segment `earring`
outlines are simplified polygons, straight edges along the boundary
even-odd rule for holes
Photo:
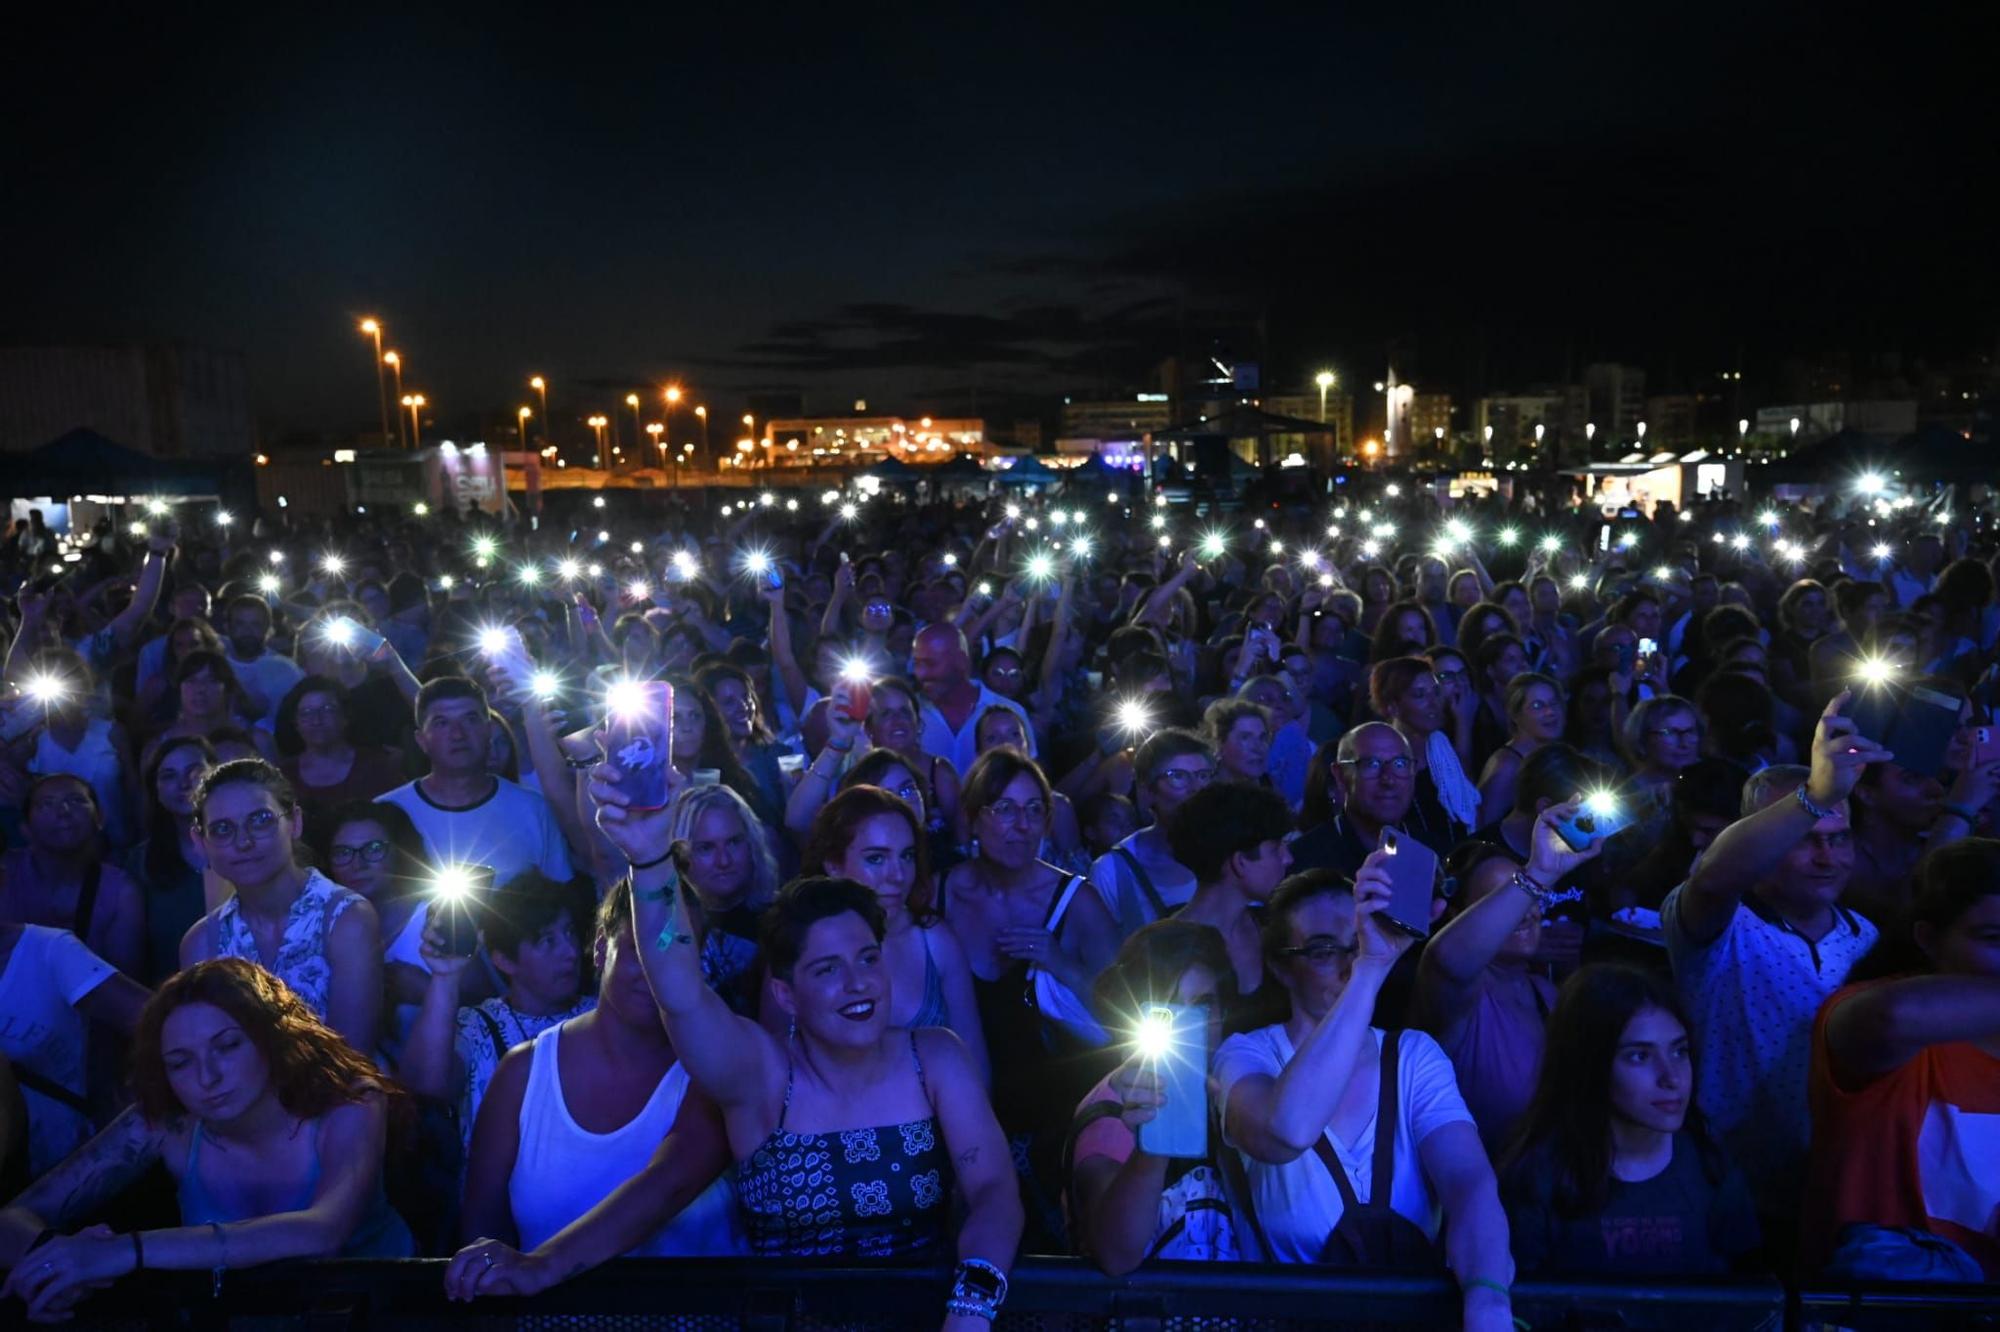
[[[796,1018],[788,1020],[787,1045],[795,1041],[797,1029]]]
[[[976,833],[971,839],[969,846],[969,857],[976,860],[980,854],[980,841]]]

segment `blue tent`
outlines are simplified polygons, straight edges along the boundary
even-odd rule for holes
[[[1011,486],[1050,486],[1064,478],[1032,457],[1023,457],[1016,460],[1012,467],[994,472],[991,479],[1001,484]]]
[[[79,428],[24,454],[8,466],[7,490],[14,495],[64,497],[90,494],[140,496],[212,497],[220,494],[220,466],[154,457],[117,443],[87,428]]]

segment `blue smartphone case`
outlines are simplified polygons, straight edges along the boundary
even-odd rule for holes
[[[1208,1155],[1208,1085],[1207,1012],[1191,1006],[1159,1005],[1150,1010],[1171,1019],[1173,1036],[1170,1050],[1154,1063],[1164,1094],[1164,1102],[1154,1119],[1140,1125],[1137,1134],[1140,1149],[1157,1156],[1186,1159],[1204,1159]]]

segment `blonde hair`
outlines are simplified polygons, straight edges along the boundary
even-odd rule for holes
[[[761,909],[775,899],[778,887],[777,867],[762,825],[747,802],[727,785],[712,784],[683,787],[670,808],[670,839],[675,842],[692,840],[694,829],[703,814],[718,808],[725,808],[741,818],[749,847],[752,865],[751,882],[744,899],[744,906]]]

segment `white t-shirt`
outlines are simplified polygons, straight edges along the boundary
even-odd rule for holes
[[[1397,1091],[1400,1116],[1394,1146],[1390,1206],[1435,1239],[1442,1223],[1441,1206],[1420,1164],[1419,1145],[1434,1131],[1451,1123],[1473,1123],[1459,1092],[1451,1062],[1431,1036],[1411,1030],[1401,1033]],[[1344,1210],[1338,1187],[1313,1150],[1282,1164],[1270,1164],[1242,1155],[1253,1207],[1275,1262],[1318,1262]],[[1226,1105],[1233,1086],[1244,1077],[1261,1073],[1276,1078],[1294,1055],[1294,1047],[1282,1023],[1227,1038],[1216,1054],[1213,1070],[1219,1104]],[[1328,1127],[1323,1134],[1347,1172],[1358,1199],[1375,1199],[1372,1171],[1377,1126],[1372,1115],[1368,1125],[1352,1144],[1344,1142]],[[1379,1052],[1386,1033],[1371,1027]]]
[[[1838,908],[1833,930],[1814,944],[1789,927],[1752,896],[1746,895],[1720,936],[1705,945],[1691,941],[1678,915],[1685,883],[1668,894],[1661,908],[1662,927],[1674,978],[1689,1012],[1701,1061],[1696,1100],[1709,1123],[1750,1180],[1760,1208],[1795,1210],[1812,1129],[1807,1090],[1813,1020],[1825,999],[1844,983],[1849,970],[1873,945],[1879,932],[1868,920]]]
[[[305,677],[304,671],[290,658],[267,650],[259,657],[251,662],[240,661],[231,653],[228,658],[230,667],[240,683],[262,696],[266,703],[266,710],[258,720],[268,723],[274,719],[278,706],[292,687]]]
[[[496,777],[494,790],[485,800],[465,808],[447,808],[433,803],[414,780],[379,797],[405,810],[419,830],[435,863],[491,867],[496,886],[502,886],[525,869],[538,869],[553,881],[566,882],[573,873],[569,850],[547,800],[506,779]]]
[[[83,1097],[86,1093],[87,1024],[74,1006],[115,972],[68,930],[25,924],[0,976],[0,1054],[18,1069],[28,1070]],[[29,1176],[40,1177],[89,1138],[92,1126],[84,1114],[23,1084],[21,1088],[29,1119]]]
[[[919,701],[920,745],[924,753],[947,759],[961,775],[968,772],[978,754],[976,735],[978,720],[991,706],[1001,706],[1015,713],[1020,719],[1023,732],[1027,739],[1029,757],[1037,757],[1036,740],[1032,723],[1019,705],[990,690],[982,683],[974,680],[979,695],[962,728],[955,733],[937,706],[925,698]]]

